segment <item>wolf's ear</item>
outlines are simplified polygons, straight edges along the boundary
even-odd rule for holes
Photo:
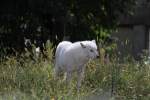
[[[82,48],[86,48],[86,46],[82,43],[80,43],[80,44]]]
[[[93,39],[92,42],[96,43],[95,39],[94,41]]]

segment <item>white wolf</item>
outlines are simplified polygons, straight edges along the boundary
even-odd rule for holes
[[[74,71],[77,71],[78,76],[77,87],[79,89],[81,85],[81,80],[82,82],[85,66],[85,64],[91,59],[93,59],[99,56],[97,49],[97,46],[95,40],[91,40],[93,41],[83,41],[72,43],[68,41],[64,41],[59,43],[56,49],[55,58],[55,67],[54,69],[55,73],[55,77],[57,77],[61,72],[65,72],[67,74],[66,79],[67,83],[69,83],[71,79],[71,76]]]

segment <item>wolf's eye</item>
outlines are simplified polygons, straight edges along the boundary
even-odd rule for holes
[[[90,52],[94,52],[91,48],[90,51]]]

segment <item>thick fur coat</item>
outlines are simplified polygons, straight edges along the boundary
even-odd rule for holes
[[[71,78],[71,74],[75,71],[77,71],[78,75],[78,82],[77,84],[78,88],[79,88],[81,84],[81,80],[82,80],[85,67],[85,64],[91,59],[93,59],[97,57],[98,56],[99,56],[97,49],[97,46],[95,40],[91,40],[93,41],[83,41],[72,43],[68,41],[64,41],[59,43],[56,50],[55,57],[55,74],[56,78],[61,72],[63,72],[67,73],[66,79],[68,83],[70,82]]]

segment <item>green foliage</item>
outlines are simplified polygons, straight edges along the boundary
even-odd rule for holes
[[[149,92],[150,90],[150,68],[149,64],[145,64],[144,61],[146,60],[138,61],[138,62],[130,58],[125,59],[124,63],[119,63],[117,58],[114,56],[110,56],[112,57],[109,63],[102,63],[102,59],[98,59],[93,61],[90,61],[87,65],[85,72],[85,77],[82,83],[80,93],[77,93],[76,84],[76,77],[75,73],[71,83],[71,87],[69,89],[67,86],[62,76],[59,80],[54,80],[53,75],[53,67],[54,67],[52,55],[53,51],[52,44],[48,41],[46,48],[47,49],[46,54],[48,55],[48,59],[43,59],[42,56],[38,59],[34,60],[30,58],[31,57],[23,53],[20,57],[16,56],[8,57],[5,61],[1,62],[0,63],[0,99],[5,100],[5,99],[10,100],[14,100],[12,99],[16,98],[16,100],[41,100],[54,99],[63,100],[61,99],[68,100],[72,99],[75,100],[83,100],[92,96],[98,96],[98,98],[101,98],[101,95],[106,95],[107,99],[105,100],[109,100],[111,93],[112,86],[113,84],[114,95],[113,95],[115,99],[122,100],[131,100],[135,99],[142,100],[149,100],[150,98]],[[67,93],[70,92],[70,94]],[[109,94],[104,94],[107,93]]]
[[[149,83],[150,79],[149,78],[150,76],[148,74],[150,70],[149,69],[149,64],[148,66],[144,65],[142,65],[135,63],[129,63],[131,64],[127,64],[124,66],[123,67],[120,73],[121,73],[120,75],[120,79],[118,81],[118,95],[119,95],[125,99],[126,100],[126,99],[131,100],[135,99],[142,100],[148,100],[150,98],[148,90],[149,91],[150,91],[150,87]]]
[[[105,29],[111,29],[115,27],[117,25],[118,21],[118,17],[122,14],[129,14],[129,12],[131,12],[136,0],[91,0],[37,0],[16,0],[16,2],[14,2],[2,0],[0,4],[0,10],[1,14],[0,21],[0,42],[4,42],[4,47],[8,47],[17,49],[18,51],[22,49],[23,43],[23,37],[27,37],[32,39],[31,40],[35,39],[39,36],[46,41],[48,39],[55,44],[62,40],[64,35],[68,35],[71,36],[71,41],[90,39],[96,38],[99,34],[103,34],[98,30]],[[39,26],[41,27],[41,31],[36,31]],[[26,27],[23,26],[25,25]]]

